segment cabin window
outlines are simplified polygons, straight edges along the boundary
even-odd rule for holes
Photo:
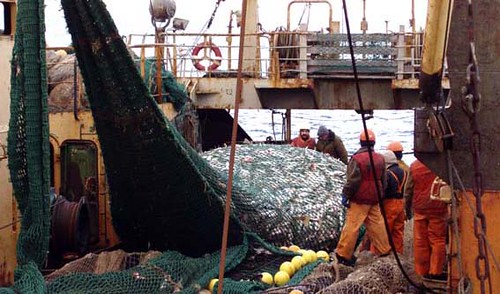
[[[70,201],[78,202],[81,198],[85,196],[89,202],[97,202],[98,192],[97,148],[97,146],[92,141],[80,140],[69,140],[62,143],[61,148],[61,185],[60,194]]]
[[[12,10],[13,4],[11,3],[0,2],[0,35],[11,35],[12,33],[12,17],[13,19]]]

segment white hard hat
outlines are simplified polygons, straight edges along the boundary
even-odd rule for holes
[[[397,163],[397,159],[393,151],[389,150],[383,150],[379,152],[384,158],[385,162],[387,165]]]
[[[310,130],[310,129],[309,125],[305,124],[301,124],[297,127],[299,127],[299,130]]]

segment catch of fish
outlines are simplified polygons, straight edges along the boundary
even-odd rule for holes
[[[267,241],[277,246],[296,244],[303,248],[333,250],[337,243],[344,220],[345,210],[341,203],[341,193],[345,178],[346,165],[340,161],[327,155],[314,150],[294,147],[287,145],[255,144],[236,145],[233,173],[233,183],[248,199],[233,199],[233,206],[240,221]],[[205,152],[201,154],[213,168],[221,172],[223,178],[228,179],[230,147],[222,147]]]

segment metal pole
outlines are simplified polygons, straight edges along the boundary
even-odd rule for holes
[[[366,0],[363,0],[363,17],[361,23],[361,29],[364,35],[366,32],[368,28],[368,24],[366,20]]]
[[[221,253],[219,268],[219,277],[217,293],[222,294],[225,266],[225,262],[227,247],[228,231],[230,212],[231,204],[232,188],[234,164],[238,123],[238,116],[243,84],[242,77],[242,73],[244,48],[247,8],[247,0],[242,0],[242,15],[240,36],[239,57],[238,61],[237,78],[235,102],[235,107],[232,131],[231,146],[228,176],[227,194],[226,199],[225,207]]]
[[[414,35],[416,31],[415,24],[415,0],[412,0],[412,1],[411,13],[412,17],[411,21],[412,31]]]

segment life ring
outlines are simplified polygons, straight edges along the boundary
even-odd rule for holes
[[[214,44],[210,42],[199,43],[193,50],[192,53],[192,58],[193,64],[195,68],[201,71],[212,71],[216,69],[220,66],[222,55],[220,49]],[[207,60],[211,62],[209,66],[205,67],[200,61]],[[203,56],[199,57],[198,53],[203,50]],[[212,51],[215,57],[210,57]],[[208,53],[207,50],[207,49],[211,50]]]

